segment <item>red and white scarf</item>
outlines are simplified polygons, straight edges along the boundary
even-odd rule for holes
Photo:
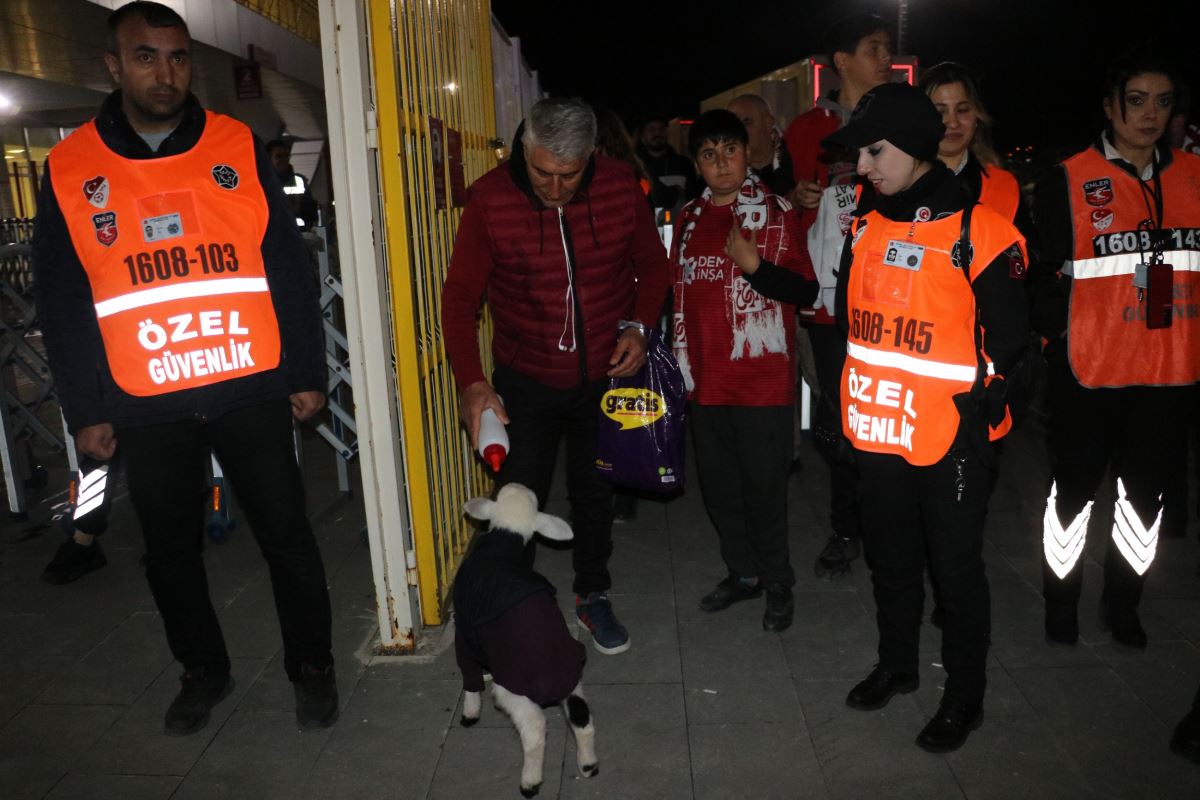
[[[732,334],[731,360],[760,357],[767,353],[788,353],[788,341],[781,304],[756,293],[735,263],[730,258],[730,269],[724,286],[727,298],[726,315]],[[733,212],[744,231],[757,231],[759,256],[778,265],[782,254],[796,243],[789,242],[782,214],[791,208],[786,200],[770,192],[751,170],[734,201]],[[701,214],[711,201],[711,189],[706,188],[701,197],[684,207],[680,234],[673,247],[672,260],[675,265],[673,331],[673,350],[682,372],[687,390],[695,389],[688,356],[685,320],[685,290],[691,282],[693,268],[687,258],[687,246]]]

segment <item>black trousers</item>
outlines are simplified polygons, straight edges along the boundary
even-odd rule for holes
[[[863,527],[867,558],[871,569],[879,632],[878,661],[884,669],[917,674],[919,635],[924,599],[924,572],[927,557],[929,570],[939,589],[943,617],[942,660],[947,672],[944,697],[968,704],[982,702],[986,685],[986,656],[990,641],[990,593],[981,552],[987,505],[996,480],[994,461],[966,447],[953,449],[935,465],[916,468],[897,456],[858,452],[858,463],[863,501]]]
[[[847,453],[850,446],[843,435],[840,396],[840,384],[846,353],[846,338],[835,325],[812,324],[807,327],[813,350],[820,395],[813,417],[814,437],[829,469],[831,482],[830,524],[835,534],[855,539],[861,535],[858,475],[854,465],[836,454],[839,449]]]
[[[795,575],[790,563],[787,520],[787,487],[793,444],[792,406],[710,406],[691,403],[690,410],[698,476],[704,504],[718,532],[722,557],[730,572],[741,577],[757,577],[766,584],[795,585]]]
[[[187,669],[203,667],[214,673],[227,673],[231,667],[223,636],[210,597],[201,553],[206,504],[206,467],[210,447],[218,459],[268,564],[283,639],[285,670],[294,681],[303,663],[319,669],[334,663],[331,650],[331,613],[322,558],[306,514],[302,479],[294,454],[289,401],[283,399],[236,410],[210,421],[189,420],[116,429],[118,444],[124,460],[131,499],[143,529],[146,549],[146,572],[174,656]]]
[[[1049,435],[1058,519],[1063,526],[1069,525],[1095,495],[1110,466],[1122,482],[1129,502],[1144,525],[1152,524],[1164,502],[1161,497],[1180,461],[1178,451],[1186,448],[1186,421],[1192,409],[1192,387],[1129,387],[1114,389],[1089,389],[1079,385],[1064,355],[1050,360],[1047,371],[1051,418]],[[1105,563],[1105,597],[1111,615],[1134,611],[1140,601],[1145,575],[1139,575],[1118,549],[1109,535]],[[1048,607],[1072,608],[1077,604],[1082,584],[1082,569],[1078,564],[1061,580],[1047,566],[1044,572],[1044,594]]]
[[[612,485],[600,477],[595,467],[600,399],[608,385],[607,379],[566,390],[552,389],[506,367],[497,366],[493,375],[493,386],[503,399],[510,421],[507,429],[510,442],[510,450],[498,477],[498,485],[519,482],[536,493],[540,507],[544,507],[548,496],[560,441],[566,437],[567,485],[574,536],[572,558],[575,575],[572,591],[581,596],[610,589],[612,584],[607,565],[612,551]]]

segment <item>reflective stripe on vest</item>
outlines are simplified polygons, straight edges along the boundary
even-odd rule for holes
[[[269,213],[257,172],[252,133],[243,124],[219,114],[206,112],[204,131],[196,145],[185,153],[149,159],[125,159],[105,146],[91,121],[50,151],[51,182],[75,248],[89,281],[109,368],[120,389],[135,396],[151,396],[212,384],[275,368],[280,362],[281,339],[260,251]]]
[[[960,424],[953,396],[972,390],[982,361],[975,347],[975,305],[973,291],[951,259],[960,234],[961,212],[939,220],[915,224],[890,221],[873,211],[858,221],[852,242],[853,258],[847,289],[849,335],[842,384],[843,431],[857,450],[898,455],[917,467],[935,464],[949,451]],[[1021,237],[1012,225],[986,206],[977,206],[972,212],[972,278]],[[923,248],[918,264],[905,267],[885,264],[893,242],[910,242]],[[1009,420],[993,432],[993,439],[1003,435],[1011,424]],[[983,361],[989,375],[994,371],[984,356]],[[915,238],[907,239],[911,228]]]
[[[1063,273],[1072,277],[1068,330],[1068,355],[1073,372],[1082,385],[1093,388],[1141,385],[1188,385],[1200,380],[1200,157],[1173,150],[1173,160],[1159,175],[1163,200],[1164,261],[1173,267],[1174,312],[1170,328],[1148,329],[1145,321],[1146,305],[1132,281],[1136,265],[1148,259],[1151,248],[1150,232],[1138,229],[1155,203],[1144,195],[1137,179],[1092,147],[1064,161],[1074,240],[1072,259],[1063,266]]]

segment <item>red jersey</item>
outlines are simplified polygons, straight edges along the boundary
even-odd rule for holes
[[[691,399],[702,405],[768,406],[790,405],[793,401],[794,305],[780,304],[784,329],[787,333],[787,351],[782,353],[764,352],[754,357],[742,352],[734,359],[734,335],[731,317],[731,291],[738,293],[737,302],[749,307],[765,302],[741,275],[725,252],[725,243],[734,220],[733,205],[717,206],[709,204],[699,218],[683,254],[690,276],[687,280],[685,328],[691,371],[695,384]],[[783,214],[789,240],[796,245],[783,251],[777,266],[800,272],[803,237],[799,233],[799,220],[794,210],[790,209]]]

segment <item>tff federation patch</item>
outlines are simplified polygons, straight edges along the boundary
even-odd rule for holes
[[[1112,209],[1106,208],[1099,208],[1091,212],[1091,221],[1094,227],[1098,231],[1103,231],[1109,229],[1115,218],[1115,213]]]
[[[90,204],[97,208],[103,209],[107,204],[109,193],[109,183],[105,176],[100,175],[84,182],[82,189],[84,196]]]
[[[212,175],[216,183],[222,188],[230,190],[236,189],[239,184],[239,176],[236,170],[228,165],[219,164],[212,167]]]
[[[1090,205],[1096,207],[1101,207],[1109,205],[1114,198],[1111,178],[1106,177],[1085,182],[1082,186],[1086,201]]]
[[[93,215],[92,219],[97,240],[106,247],[110,246],[118,239],[118,231],[115,211],[108,211]]]

